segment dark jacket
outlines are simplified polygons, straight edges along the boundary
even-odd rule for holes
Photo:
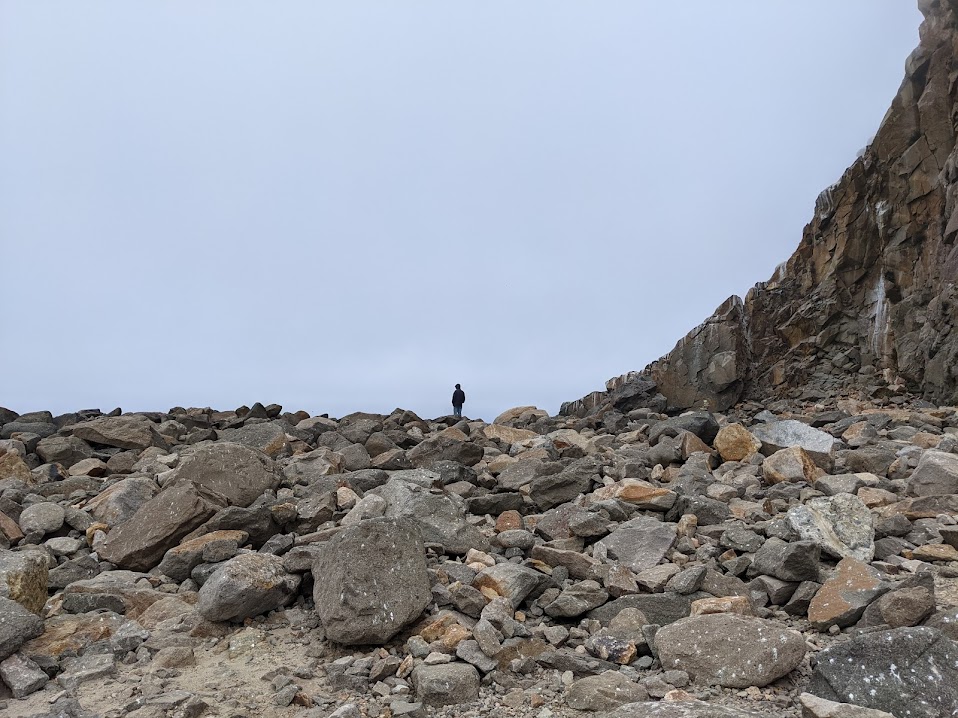
[[[452,404],[455,406],[462,406],[465,401],[465,395],[464,391],[460,389],[456,389],[452,396]]]

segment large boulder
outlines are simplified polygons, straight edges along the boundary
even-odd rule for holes
[[[87,503],[85,509],[95,520],[103,522],[112,527],[123,523],[133,517],[140,508],[159,493],[159,486],[151,479],[143,477],[130,477],[112,484]]]
[[[330,639],[340,644],[383,644],[410,623],[416,620],[431,600],[431,588],[426,566],[424,543],[419,525],[410,519],[369,519],[346,529],[332,538],[323,548],[315,562],[312,571],[315,584],[313,594],[316,610]]]
[[[632,681],[617,671],[610,670],[595,676],[587,676],[570,685],[566,691],[566,701],[569,706],[577,710],[600,711],[612,710],[624,704],[648,700],[648,693],[644,687]]]
[[[222,564],[206,581],[200,589],[197,610],[209,621],[241,621],[277,608],[285,604],[297,591],[301,578],[284,570],[282,557],[269,554],[239,554]]]
[[[801,663],[806,651],[804,638],[799,632],[784,628],[772,621],[727,613],[694,616],[680,620],[659,630],[655,636],[655,645],[663,668],[684,670],[696,680],[735,688],[762,687],[789,673]]]
[[[441,461],[453,461],[468,466],[473,466],[481,460],[483,455],[483,448],[470,440],[467,436],[457,429],[449,428],[421,442],[407,452],[407,458],[412,466],[422,468],[428,468]]]
[[[958,455],[939,451],[930,450],[922,453],[921,457],[908,482],[907,491],[911,496],[922,496],[958,494]]]
[[[846,557],[840,561],[833,576],[823,584],[809,604],[808,613],[808,620],[815,628],[826,630],[833,625],[844,627],[853,625],[859,620],[870,603],[888,591],[889,586],[876,569],[851,557]]]
[[[131,519],[113,529],[98,550],[103,558],[123,568],[138,571],[148,570],[158,564],[166,552],[178,544],[181,539],[210,518],[228,503],[228,499],[210,488],[190,482],[181,481],[163,491],[142,505]]]
[[[274,459],[287,455],[290,451],[289,439],[287,437],[283,422],[264,422],[262,423],[249,424],[239,428],[222,430],[218,434],[218,438],[224,441],[239,444],[264,453]]]
[[[54,435],[40,440],[37,446],[36,452],[45,463],[58,463],[67,468],[84,459],[91,458],[93,453],[92,449],[87,442],[76,436],[60,436]]]
[[[845,702],[889,712],[898,718],[934,718],[958,715],[958,645],[936,629],[925,627],[913,627],[863,634],[825,649],[818,654],[816,667],[807,689],[809,693],[833,701]]]
[[[661,701],[634,703],[626,704],[606,715],[606,718],[766,718],[766,713],[758,713],[692,699],[671,702]]]
[[[247,507],[267,490],[276,490],[282,477],[272,460],[261,452],[232,442],[218,442],[198,448],[183,458],[167,481],[166,486],[182,483],[191,483],[211,490],[225,497],[230,505]]]
[[[874,519],[868,507],[856,495],[840,493],[830,497],[817,497],[810,499],[803,505],[788,510],[787,518],[792,528],[798,533],[802,540],[813,541],[819,545],[822,551],[836,558],[852,557],[864,562],[870,562],[874,556]]]
[[[75,425],[72,430],[73,436],[92,443],[125,449],[140,450],[155,446],[165,449],[169,448],[167,441],[157,430],[157,425],[144,416],[135,414],[115,417],[101,417]]]
[[[826,432],[796,420],[784,420],[770,422],[752,427],[751,432],[762,444],[762,451],[767,457],[778,451],[791,447],[798,447],[804,450],[817,466],[829,471],[834,462],[833,455],[836,442],[835,438]]]
[[[486,550],[489,546],[488,540],[473,526],[466,522],[465,503],[461,498],[453,494],[439,491],[418,483],[401,479],[394,475],[386,484],[367,493],[380,496],[386,500],[385,518],[411,518],[419,524],[425,542],[442,545],[445,551],[454,554],[464,554],[471,548]],[[414,472],[398,472],[409,477]]]

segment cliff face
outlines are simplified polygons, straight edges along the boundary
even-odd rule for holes
[[[958,402],[958,242],[958,151],[955,146],[958,123],[958,0],[920,0],[919,6],[925,18],[920,31],[920,45],[907,60],[905,78],[871,145],[837,182],[821,194],[797,250],[769,281],[755,285],[742,300],[732,296],[708,319],[676,344],[674,350],[645,369],[674,409],[705,406],[723,411],[741,398],[837,394],[860,388],[876,394],[891,383],[938,402]]]

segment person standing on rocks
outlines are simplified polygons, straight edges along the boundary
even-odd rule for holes
[[[462,414],[462,408],[465,401],[465,393],[457,382],[452,397],[452,403],[454,411],[454,416],[461,418]]]

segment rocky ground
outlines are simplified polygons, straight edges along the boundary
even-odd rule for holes
[[[569,405],[560,417],[526,406],[506,412],[492,423],[447,417],[426,421],[407,411],[329,419],[258,405],[229,412],[175,408],[166,413],[0,414],[0,711],[12,716],[390,716],[450,715],[571,716],[590,711],[619,716],[952,716],[958,711],[958,438],[958,411],[898,395],[879,400],[741,405],[724,415],[696,411],[669,417],[649,381],[637,379],[587,406]]]

